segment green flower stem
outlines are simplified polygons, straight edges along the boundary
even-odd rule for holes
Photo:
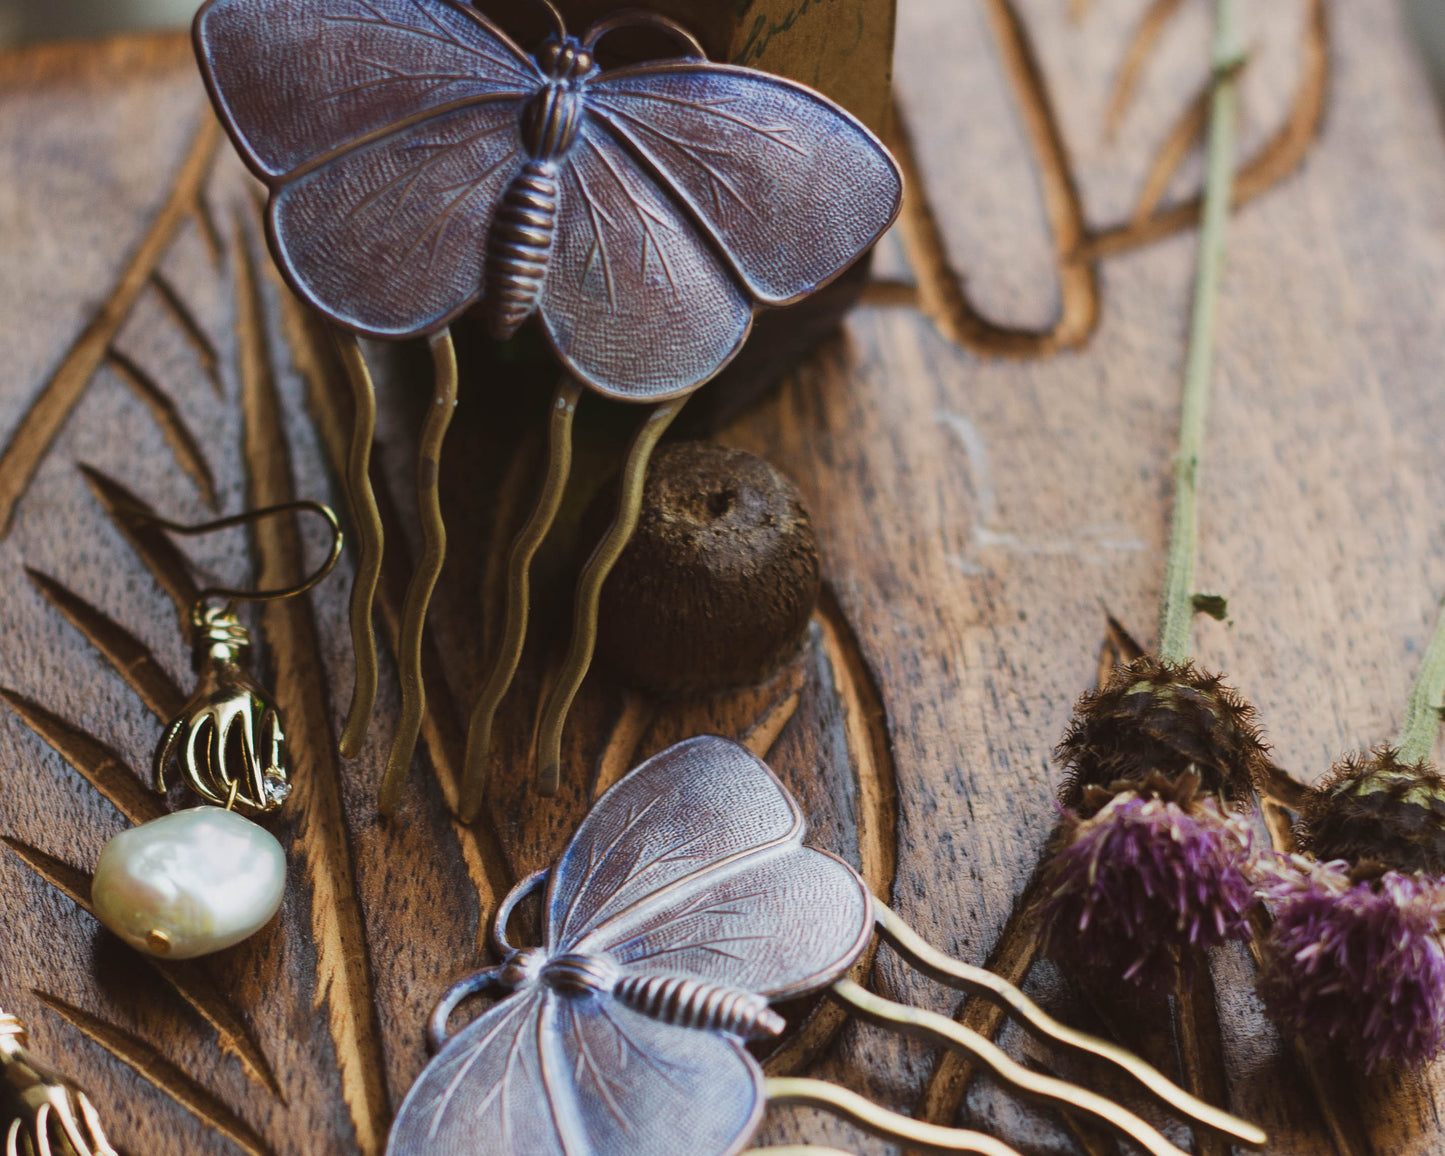
[[[1214,78],[1209,115],[1206,170],[1199,241],[1199,254],[1190,327],[1178,445],[1174,466],[1175,488],[1168,555],[1161,601],[1159,655],[1166,662],[1183,663],[1191,657],[1197,551],[1197,493],[1212,369],[1217,296],[1224,251],[1225,230],[1233,196],[1237,111],[1237,73],[1243,59],[1237,28],[1237,0],[1216,0],[1216,24],[1211,56]]]
[[[1405,720],[1397,742],[1400,761],[1409,764],[1429,760],[1433,752],[1445,704],[1445,606],[1443,604],[1436,623],[1435,632],[1425,654],[1421,667],[1407,704]]]

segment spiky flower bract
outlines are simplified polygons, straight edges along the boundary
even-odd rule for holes
[[[1269,768],[1268,749],[1260,739],[1254,709],[1216,676],[1201,671],[1191,663],[1176,664],[1145,656],[1119,668],[1104,687],[1084,695],[1077,704],[1071,726],[1055,753],[1069,775],[1061,795],[1064,805],[1087,814],[1105,804],[1109,796],[1141,785],[1152,776],[1174,781],[1191,771],[1198,774],[1206,794],[1222,798],[1233,806],[1247,802],[1254,784],[1264,779]],[[1090,787],[1105,789],[1106,795],[1086,790]]]
[[[1438,934],[1445,911],[1445,885],[1435,879],[1392,872],[1359,880],[1343,862],[1316,864],[1296,859],[1294,872],[1284,873],[1265,891],[1274,913],[1274,925],[1264,944],[1259,989],[1272,1018],[1287,1032],[1343,1050],[1371,1071],[1387,1063],[1417,1068],[1438,1053],[1445,1040],[1445,953]]]
[[[1127,791],[1114,797],[1090,818],[1066,809],[1057,846],[1045,869],[1039,914],[1046,952],[1084,972],[1113,974],[1142,987],[1160,988],[1190,974],[1203,950],[1227,940],[1246,939],[1250,931],[1246,912],[1254,904],[1254,888],[1246,872],[1250,846],[1248,831],[1237,820],[1222,816],[1212,800],[1182,800]]]
[[[1445,877],[1445,779],[1426,763],[1403,764],[1394,749],[1383,746],[1366,757],[1355,755],[1342,760],[1303,803],[1297,835],[1301,847],[1319,861],[1340,859],[1355,865],[1372,863],[1403,873],[1423,872]]]

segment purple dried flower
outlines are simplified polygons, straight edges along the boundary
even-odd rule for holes
[[[1354,1055],[1370,1072],[1386,1062],[1419,1068],[1445,1044],[1445,953],[1438,934],[1445,911],[1445,884],[1430,877],[1387,872],[1374,879],[1354,881],[1343,861],[1318,865],[1296,859],[1296,872],[1281,875],[1264,893],[1272,902],[1275,924],[1264,944],[1260,990],[1272,1017],[1283,1029],[1310,1040],[1330,1043]]]
[[[1046,868],[1040,916],[1046,950],[1092,972],[1107,971],[1137,985],[1158,988],[1191,971],[1200,952],[1216,944],[1249,937],[1246,913],[1255,901],[1253,885],[1247,875],[1250,847],[1249,832],[1236,820],[1225,819],[1211,801],[1198,801],[1187,810],[1174,801],[1128,792],[1115,797],[1090,819],[1065,810],[1060,842]]]

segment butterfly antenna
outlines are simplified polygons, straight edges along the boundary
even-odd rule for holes
[[[875,899],[873,905],[878,928],[886,939],[924,973],[944,984],[998,1002],[1030,1032],[1051,1042],[1103,1060],[1124,1071],[1172,1110],[1236,1144],[1261,1149],[1268,1137],[1260,1128],[1202,1101],[1176,1085],[1138,1057],[1116,1045],[1059,1023],[1015,986],[986,969],[963,963],[937,950],[888,907]],[[876,1021],[889,1023],[938,1042],[945,1042],[972,1052],[1007,1080],[1024,1089],[1022,1084],[997,1066],[984,1049],[997,1050],[989,1040],[948,1019],[884,1000],[854,985],[836,993]],[[1100,1109],[1124,1110],[1111,1102],[1067,1084],[1075,1098],[1081,1093],[1095,1101],[1095,1108],[1076,1098],[1077,1107],[1101,1116],[1133,1137],[1152,1153],[1154,1149]],[[1023,1069],[1030,1078],[1045,1078]]]
[[[495,715],[514,678],[526,638],[530,604],[529,576],[533,557],[550,530],[560,506],[571,468],[573,422],[582,387],[576,379],[566,374],[559,383],[554,398],[550,419],[547,470],[542,488],[531,515],[514,540],[508,564],[505,626],[502,642],[485,685],[473,709],[468,735],[463,784],[459,808],[462,821],[469,823],[477,819],[485,792],[487,763]]]
[[[559,42],[565,41],[567,34],[565,20],[560,10],[551,0],[532,0],[535,5],[545,10],[554,27],[555,32]]]
[[[699,40],[681,24],[654,11],[633,8],[622,10],[609,15],[591,26],[582,37],[583,46],[590,52],[594,50],[598,42],[609,33],[622,27],[641,26],[655,28],[667,33],[685,45],[690,56],[703,61],[708,59],[706,52]]]
[[[354,335],[336,329],[334,338],[353,394],[354,418],[346,474],[346,491],[359,547],[359,564],[351,592],[350,623],[355,670],[354,688],[340,744],[341,755],[349,760],[358,757],[370,726],[378,683],[377,651],[372,618],[374,599],[380,575],[384,546],[384,531],[370,477],[370,458],[375,435],[376,403],[373,384],[365,358]]]
[[[546,702],[539,737],[538,792],[551,796],[559,790],[562,733],[570,707],[590,666],[596,643],[599,603],[602,587],[636,528],[639,519],[647,469],[656,445],[685,405],[686,397],[656,405],[633,438],[623,473],[617,513],[611,527],[591,555],[581,575],[574,601],[573,633],[564,666]]]
[[[378,808],[384,816],[394,812],[411,765],[425,710],[425,690],[422,671],[421,647],[427,609],[446,554],[446,533],[441,511],[438,485],[441,446],[453,417],[457,397],[458,377],[455,347],[449,330],[444,330],[430,339],[435,377],[433,400],[420,439],[417,472],[417,500],[424,546],[407,591],[397,657],[402,693],[401,719],[393,743],[379,795]]]

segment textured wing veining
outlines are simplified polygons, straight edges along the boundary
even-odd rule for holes
[[[615,921],[581,941],[580,950],[607,953],[627,974],[679,976],[777,999],[814,991],[843,975],[867,944],[872,932],[872,910],[862,882],[847,865],[823,852],[791,845],[748,866],[722,871],[695,888],[684,887],[668,898]]]
[[[801,845],[805,825],[796,804],[764,763],[735,742],[708,735],[676,745],[638,767],[603,797],[585,820],[554,871],[548,898],[548,945],[555,951],[606,952],[630,974],[677,975],[770,997],[796,994],[826,984],[844,972],[866,945],[871,931],[871,906],[864,884],[844,862]]]
[[[269,222],[271,248],[278,265],[296,292],[341,326],[382,338],[409,337],[438,330],[482,297],[487,229],[496,203],[523,162],[519,122],[523,106],[542,81],[534,63],[491,24],[460,0],[210,0],[195,19],[196,51],[218,112],[242,156],[272,188]]]
[[[676,1156],[729,1156],[742,1148],[758,1124],[764,1105],[761,1070],[736,1040],[654,1021],[605,997],[570,997],[536,986],[497,1005],[453,1037],[421,1075],[400,1109],[387,1146],[391,1156],[477,1156]]]
[[[196,17],[194,33],[198,58],[215,104],[242,155],[262,178],[272,182],[388,131],[463,103],[525,97],[542,83],[535,64],[498,29],[460,0],[209,0]]]
[[[473,1156],[480,1152],[499,1156],[578,1156],[579,1150],[566,1146],[551,1085],[558,1073],[547,1071],[544,1035],[550,1028],[552,993],[537,988],[500,1003],[453,1036],[426,1069],[405,1098],[389,1137],[388,1154],[408,1156],[423,1152],[436,1156]]]
[[[787,80],[751,70],[696,62],[676,62],[607,71],[588,86],[588,110],[621,138],[713,238],[757,301],[770,305],[787,304],[840,275],[891,224],[901,205],[902,176],[887,150],[864,125],[821,95]]]
[[[523,163],[517,105],[497,101],[432,118],[349,153],[275,190],[271,207],[272,249],[292,286],[319,309],[347,327],[379,337],[404,337],[438,329],[479,299],[483,294],[486,238],[493,207]]]
[[[559,999],[557,1005],[559,1066],[570,1072],[580,1136],[586,1139],[568,1151],[603,1156],[730,1156],[744,1147],[760,1121],[765,1105],[762,1071],[738,1041],[715,1034],[667,1024],[634,1011],[610,999]]]
[[[804,820],[796,804],[764,764],[743,747],[717,736],[700,736],[672,746],[633,769],[593,806],[552,871],[548,892],[546,940],[549,951],[567,950],[590,930],[656,892],[700,871],[714,870],[733,861],[788,841],[803,830]]]
[[[560,172],[557,235],[550,268],[539,303],[544,326],[559,355],[579,377],[608,395],[638,400],[682,395],[716,374],[739,349],[751,326],[752,303],[718,253],[683,209],[610,134],[594,123],[587,122]]]

